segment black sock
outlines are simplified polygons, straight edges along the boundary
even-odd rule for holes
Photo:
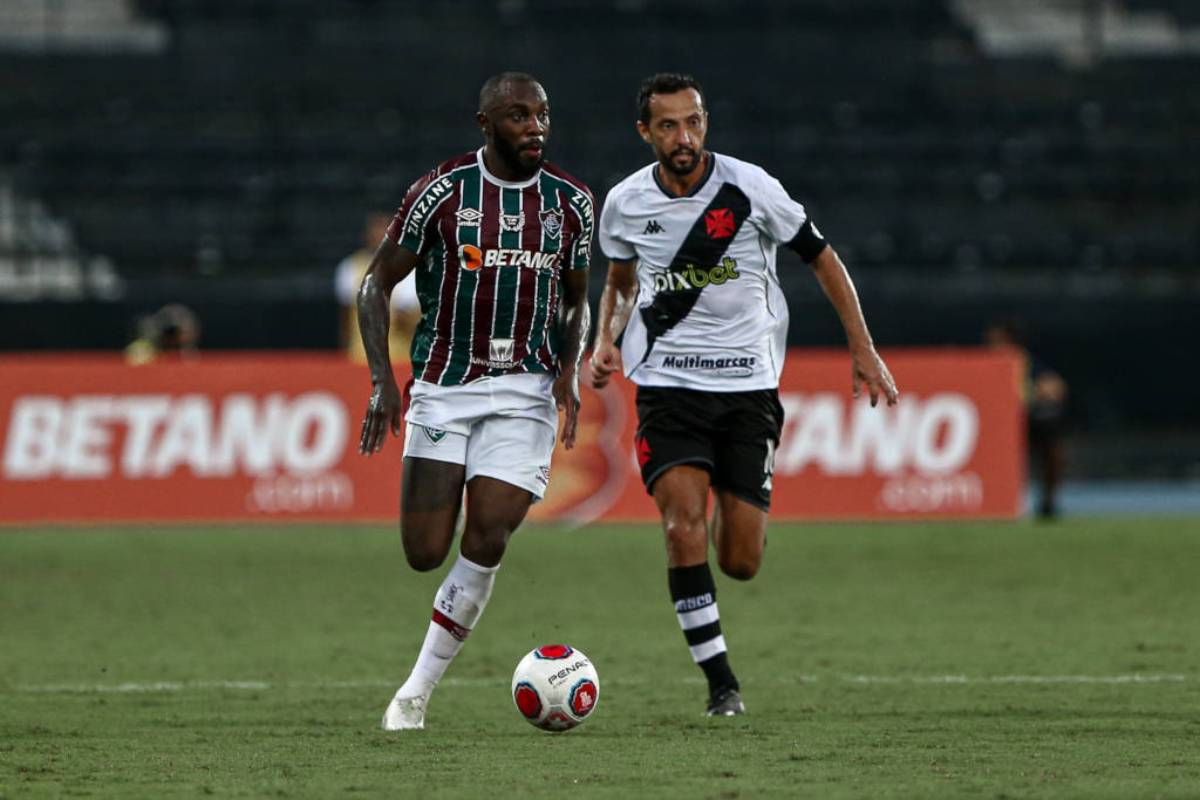
[[[729,665],[725,642],[721,632],[714,581],[707,562],[695,566],[668,568],[668,581],[678,620],[684,634],[694,661],[705,672],[711,697],[730,689],[738,689],[738,683]]]

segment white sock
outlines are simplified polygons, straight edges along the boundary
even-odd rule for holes
[[[441,585],[434,599],[432,619],[418,657],[409,677],[395,694],[403,698],[430,694],[462,647],[467,636],[481,615],[490,597],[498,567],[484,567],[470,561],[460,554]]]

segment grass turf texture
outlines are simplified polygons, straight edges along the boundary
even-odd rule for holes
[[[1200,520],[1069,520],[1058,525],[772,526],[764,572],[747,585],[718,579],[722,620],[750,713],[744,719],[703,719],[704,693],[669,605],[659,533],[652,528],[526,529],[514,539],[487,612],[431,703],[427,731],[386,735],[377,728],[383,708],[415,657],[442,571],[420,575],[406,569],[394,531],[371,528],[129,529],[0,533],[0,796],[488,797],[739,798],[780,797],[1200,797],[1200,581]],[[593,720],[564,736],[537,732],[518,717],[507,691],[512,667],[535,644],[571,643],[591,655],[601,675],[601,699]],[[1120,681],[1137,674],[1150,682],[1083,682],[1069,675]]]

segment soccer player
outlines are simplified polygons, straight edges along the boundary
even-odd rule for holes
[[[691,76],[658,73],[641,83],[636,128],[657,159],[615,185],[604,202],[599,231],[600,247],[610,261],[591,364],[592,385],[601,389],[620,368],[637,386],[638,429],[635,447],[644,483],[660,511],[666,540],[669,590],[691,654],[708,679],[710,717],[744,714],[739,684],[729,664],[708,559],[710,535],[722,570],[739,581],[751,579],[761,567],[772,484],[773,459],[784,417],[777,390],[786,352],[788,312],[776,272],[775,249],[785,245],[807,261],[841,319],[849,341],[855,397],[865,384],[873,406],[882,394],[890,406],[898,400],[894,381],[874,348],[852,283],[842,262],[798,203],[761,167],[704,149],[709,118],[701,85]],[[716,495],[711,526],[707,518],[709,489]],[[620,350],[613,343],[625,331]]]
[[[363,280],[356,303],[373,386],[361,433],[360,452],[379,453],[389,431],[399,436],[403,404],[388,354],[388,298],[394,286],[414,269],[422,312],[412,344],[413,375],[405,427],[400,529],[407,562],[419,572],[438,568],[449,553],[466,486],[466,514],[459,555],[434,598],[431,622],[413,670],[385,710],[385,730],[422,729],[429,696],[486,607],[508,539],[547,486],[557,427],[556,405],[564,411],[562,442],[567,449],[574,445],[578,407],[578,368],[590,321],[586,292],[593,223],[593,199],[586,185],[543,159],[550,126],[550,106],[543,87],[529,74],[507,72],[488,79],[481,88],[477,118],[485,145],[442,164],[411,186]]]

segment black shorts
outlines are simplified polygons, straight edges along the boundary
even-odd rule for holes
[[[779,440],[784,414],[776,389],[735,392],[709,392],[686,389],[638,386],[636,398],[639,423],[636,441],[636,451],[647,493],[653,493],[654,482],[669,468],[686,464],[708,470],[714,488],[725,490],[764,510],[770,505],[774,455]]]

